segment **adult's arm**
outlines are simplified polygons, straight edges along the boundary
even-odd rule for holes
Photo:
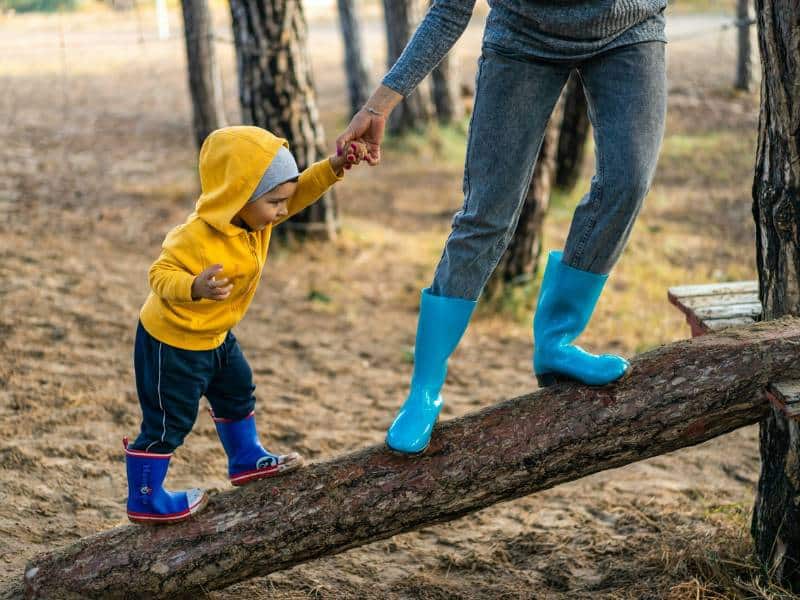
[[[399,58],[382,80],[382,84],[403,96],[409,95],[424,78],[439,64],[463,33],[468,24],[474,8],[475,0],[436,0],[427,13]]]
[[[338,153],[351,141],[359,139],[366,143],[368,151],[367,161],[373,166],[380,161],[380,147],[387,118],[396,105],[417,86],[422,79],[440,62],[462,34],[468,24],[475,4],[475,0],[436,0],[420,24],[401,55],[362,109],[354,115],[346,130],[336,140]]]

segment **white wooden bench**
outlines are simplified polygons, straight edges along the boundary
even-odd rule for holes
[[[668,299],[685,315],[693,337],[731,327],[745,326],[760,320],[762,312],[757,281],[743,281],[737,282],[696,285],[686,285],[669,288]],[[800,381],[785,381],[770,384],[765,391],[766,398],[787,417],[800,421]]]
[[[671,303],[684,313],[691,329],[692,337],[731,327],[747,325],[759,320],[762,311],[758,293],[758,281],[743,281],[739,282],[698,285],[688,285],[673,287],[668,290],[668,297]]]

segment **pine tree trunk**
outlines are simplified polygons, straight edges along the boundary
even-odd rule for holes
[[[749,8],[751,0],[737,0],[738,42],[737,70],[735,88],[746,91],[750,89],[752,74],[752,56],[750,36],[750,21],[751,17]]]
[[[25,570],[26,597],[47,599],[204,598],[207,592],[411,530],[454,519],[499,502],[510,500],[595,473],[703,442],[761,420],[769,409],[762,391],[775,378],[800,377],[800,319],[787,319],[685,340],[657,348],[633,359],[631,377],[609,386],[558,385],[514,398],[438,424],[426,454],[415,458],[398,456],[378,445],[317,462],[277,480],[266,480],[212,495],[207,508],[188,522],[167,527],[119,526],[32,558]]]
[[[452,52],[447,54],[444,58],[431,73],[432,91],[432,99],[438,123],[449,124],[461,118],[464,113],[460,102],[458,90],[458,71],[456,58]]]
[[[573,72],[564,91],[564,114],[561,126],[556,159],[556,168],[555,182],[556,186],[562,189],[569,190],[573,188],[579,179],[588,135],[590,130],[590,122],[587,110],[587,103],[581,81],[577,73]]]
[[[455,55],[451,50],[434,69],[431,74],[432,99],[435,110],[437,121],[442,124],[449,124],[463,117],[463,108],[460,101],[459,92],[458,62]],[[430,0],[430,7],[434,4],[435,0]]]
[[[325,155],[324,133],[319,121],[307,48],[307,27],[300,0],[231,0],[230,4],[238,70],[240,102],[244,122],[262,127],[288,140],[301,171]],[[330,192],[320,200],[279,227],[278,231],[292,230],[304,234],[312,234],[330,238],[336,235],[335,196]]]
[[[193,126],[195,140],[198,150],[209,133],[226,125],[221,77],[215,56],[212,33],[212,23],[207,0],[181,0],[186,44],[189,85],[193,109]]]
[[[800,315],[800,126],[800,5],[790,0],[757,0],[757,11],[763,72],[758,151],[753,192],[753,212],[756,224],[757,262],[764,319],[774,319],[786,315]],[[800,429],[797,421],[789,421],[774,409],[760,425],[760,442],[762,466],[751,529],[758,555],[765,569],[777,582],[796,593],[800,592]]]
[[[549,204],[555,165],[555,156],[558,143],[561,106],[559,102],[548,124],[526,197],[523,204],[514,234],[486,287],[486,295],[491,298],[498,297],[507,286],[523,284],[534,279],[538,268],[538,260],[541,254],[543,225]]]
[[[348,91],[351,107],[351,115],[355,114],[366,103],[369,93],[369,80],[367,63],[363,54],[362,37],[355,5],[355,0],[338,0],[338,9],[345,51],[345,67]]]
[[[401,54],[418,24],[418,13],[416,0],[383,0],[387,39],[387,62],[390,69]],[[428,81],[424,81],[394,109],[389,118],[388,127],[390,134],[400,134],[415,129],[422,129],[429,121],[432,115],[432,109]]]

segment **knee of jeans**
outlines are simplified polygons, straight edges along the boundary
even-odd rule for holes
[[[500,216],[481,215],[459,212],[454,216],[452,227],[452,236],[462,239],[473,239],[482,240],[501,239],[507,234],[510,222]]]
[[[645,165],[637,166],[634,165],[619,174],[616,179],[617,185],[613,185],[615,193],[610,197],[615,198],[629,210],[635,210],[641,203],[649,191],[652,181],[652,170]]]

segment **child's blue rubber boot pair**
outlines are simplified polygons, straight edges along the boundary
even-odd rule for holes
[[[122,440],[125,448],[128,487],[127,512],[129,520],[136,523],[154,524],[159,523],[176,523],[186,520],[203,508],[208,500],[207,494],[202,490],[195,488],[177,492],[171,492],[164,489],[163,484],[172,454],[158,454],[144,451],[129,449],[127,437]]]
[[[219,436],[228,457],[228,470],[231,483],[236,486],[260,479],[284,474],[301,466],[303,462],[302,458],[299,454],[294,452],[286,455],[275,455],[264,449],[259,440],[256,428],[254,412],[243,419],[237,420],[226,419],[217,417],[210,411]]]
[[[124,441],[128,482],[127,514],[130,521],[138,523],[176,523],[186,520],[203,508],[209,499],[203,490],[195,489],[173,492],[165,490],[163,486],[172,454],[161,454],[129,449],[126,437]],[[228,470],[231,483],[238,486],[260,479],[286,473],[300,466],[303,461],[299,454],[275,455],[265,450],[259,441],[253,413],[240,420],[216,418],[212,413],[217,431],[228,457]]]
[[[588,323],[609,275],[598,274],[574,268],[562,262],[563,253],[559,251],[549,252],[547,265],[540,290],[534,320],[534,372],[541,387],[549,386],[559,382],[573,380],[592,386],[605,385],[626,376],[631,370],[627,360],[615,355],[594,355],[571,343],[583,332]]]
[[[408,454],[418,454],[424,452],[429,443],[432,431],[444,402],[440,393],[446,377],[448,358],[458,344],[468,324],[476,302],[469,300],[432,295],[427,287],[422,291],[417,334],[414,352],[414,366],[409,394],[387,433],[386,444],[392,450]]]

